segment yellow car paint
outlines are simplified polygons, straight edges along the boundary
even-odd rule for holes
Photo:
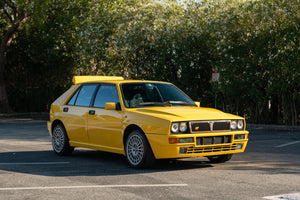
[[[52,103],[50,111],[50,120],[48,123],[48,129],[51,136],[55,124],[59,122],[63,124],[66,130],[69,140],[70,146],[96,149],[125,155],[124,146],[124,135],[128,127],[134,126],[140,129],[145,135],[156,159],[219,155],[240,153],[244,151],[248,141],[248,133],[245,129],[246,125],[244,118],[214,109],[201,107],[198,101],[194,107],[181,106],[163,107],[151,107],[129,108],[125,107],[124,98],[120,85],[126,83],[143,83],[147,82],[169,84],[165,82],[155,81],[131,80],[125,80],[121,77],[76,76],[73,79],[74,85],[61,96]],[[67,105],[68,101],[72,98],[73,94],[85,83],[106,84],[111,84],[117,87],[120,104],[120,108],[118,111],[115,103],[110,102],[103,108],[86,107],[73,105]],[[213,121],[219,120],[244,120],[244,127],[242,130],[234,131],[229,130],[225,131],[210,131],[198,133],[180,134],[172,134],[170,130],[172,122]],[[197,138],[202,137],[224,136],[224,135],[232,137],[229,143],[202,145],[197,144]],[[170,138],[193,138],[193,142],[189,143],[180,143],[170,144]],[[235,134],[243,134],[247,135],[244,139],[234,140]],[[180,147],[187,147],[187,153],[180,153]],[[242,145],[242,149],[236,149],[236,145]],[[89,114],[91,110],[95,114]]]

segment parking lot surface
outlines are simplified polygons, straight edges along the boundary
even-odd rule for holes
[[[83,199],[178,199],[239,199],[300,199],[300,132],[276,131],[257,129],[250,129],[249,142],[245,152],[240,154],[235,154],[231,161],[221,164],[212,164],[205,157],[174,160],[159,160],[154,168],[141,170],[130,168],[124,156],[79,148],[75,150],[71,157],[59,157],[52,152],[51,141],[46,126],[46,122],[40,121],[0,121],[0,200],[19,199],[33,200],[40,199],[62,199],[66,200]]]

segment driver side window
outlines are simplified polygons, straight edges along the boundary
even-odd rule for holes
[[[119,103],[119,100],[118,93],[117,89],[115,85],[101,85],[96,95],[93,107],[101,108],[105,108],[105,103]]]

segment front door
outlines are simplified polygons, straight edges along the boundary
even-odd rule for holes
[[[99,88],[96,95],[95,94],[95,99],[92,105],[89,110],[88,119],[88,130],[89,144],[97,146],[101,149],[113,152],[119,153],[123,151],[122,126],[122,111],[114,110],[105,110],[105,103],[119,103],[119,99],[116,85],[110,84],[102,84]]]

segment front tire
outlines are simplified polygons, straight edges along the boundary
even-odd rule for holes
[[[69,144],[69,140],[67,134],[63,125],[62,124],[58,124],[53,128],[52,133],[52,145],[54,152],[58,155],[63,156],[67,155],[71,155],[74,149],[74,147],[71,147]]]
[[[206,157],[213,163],[223,163],[228,161],[232,158],[232,154],[226,154],[226,155],[210,156]]]
[[[154,165],[155,159],[155,158],[148,142],[144,134],[137,130],[135,130],[130,133],[126,140],[125,145],[125,151],[127,160],[131,167],[136,168],[148,168]]]

